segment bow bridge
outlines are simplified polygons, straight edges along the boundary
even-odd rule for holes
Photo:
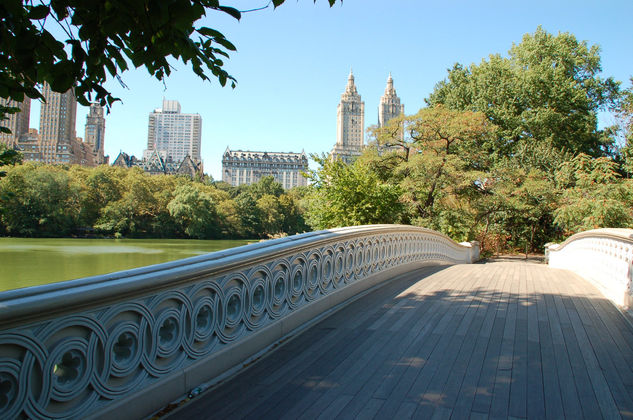
[[[623,309],[630,305],[633,276],[633,230],[599,230],[582,233],[546,250],[549,266],[527,262],[479,262],[478,243],[456,243],[435,231],[405,226],[382,225],[346,228],[303,234],[178,261],[111,274],[0,293],[0,418],[140,418],[157,413],[174,418],[406,418],[633,418],[633,329]]]

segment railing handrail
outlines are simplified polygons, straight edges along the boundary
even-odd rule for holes
[[[246,245],[199,256],[106,274],[0,292],[0,329],[9,323],[13,326],[31,322],[37,319],[51,318],[63,313],[70,312],[96,305],[102,305],[122,297],[131,298],[186,281],[190,282],[192,278],[231,271],[243,266],[253,265],[260,260],[274,258],[291,250],[299,252],[336,238],[344,239],[378,233],[403,232],[403,229],[415,232],[422,232],[446,239],[457,248],[467,248],[468,244],[459,244],[443,234],[429,229],[405,225],[365,225],[310,232]]]
[[[599,229],[596,229],[580,232],[573,235],[568,238],[563,242],[559,244],[550,244],[549,249],[553,251],[559,251],[574,241],[586,238],[602,238],[620,240],[633,244],[633,229],[621,228],[603,228]]]
[[[546,258],[551,267],[565,269],[572,271],[589,281],[607,298],[617,305],[623,308],[631,308],[633,303],[632,285],[633,281],[633,229],[621,229],[606,228],[587,231],[575,234],[559,245],[553,244],[546,246]]]

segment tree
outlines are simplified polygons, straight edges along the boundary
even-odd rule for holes
[[[633,225],[633,183],[629,179],[622,183],[616,170],[616,163],[607,158],[593,159],[585,154],[581,154],[562,164],[557,177],[564,191],[560,206],[554,212],[555,217],[554,221],[565,230],[565,234],[573,234],[584,230],[607,227],[629,227]]]
[[[621,123],[621,131],[623,135],[624,143],[619,152],[622,163],[622,170],[629,178],[633,178],[633,76],[630,80],[631,86],[623,92],[623,99],[620,105],[617,113]]]
[[[211,194],[201,185],[188,184],[177,187],[174,193],[174,198],[168,203],[167,208],[169,213],[182,228],[185,234],[192,238],[206,239],[217,238],[219,230],[218,216],[215,202]]]
[[[491,144],[490,152],[497,156],[507,156],[512,154],[519,143],[548,141],[553,147],[596,156],[600,156],[611,153],[613,144],[607,133],[597,128],[597,115],[599,110],[616,106],[619,93],[619,83],[610,78],[603,79],[598,75],[601,71],[599,48],[577,40],[574,35],[567,33],[549,34],[539,26],[535,33],[524,35],[522,42],[511,47],[507,57],[493,55],[479,64],[472,64],[469,68],[457,63],[449,72],[447,79],[437,84],[434,91],[427,100],[430,105],[443,104],[451,109],[481,111],[500,129],[497,141]]]
[[[359,160],[349,165],[337,160],[331,161],[324,157],[312,156],[322,167],[308,173],[314,185],[314,192],[309,196],[307,215],[308,223],[314,228],[322,229],[335,227],[381,223],[395,223],[399,221],[403,207],[399,199],[401,192],[399,187],[381,181],[373,171],[369,171]]]
[[[79,196],[77,190],[71,187],[68,173],[64,167],[50,166],[39,166],[29,164],[17,166],[10,171],[0,184],[0,216],[5,229],[8,234],[18,236],[66,236],[70,234],[77,224],[79,213]]]
[[[402,192],[401,200],[407,207],[408,220],[421,225],[431,226],[443,206],[449,204],[453,199],[444,199],[466,189],[476,189],[481,170],[487,165],[485,155],[481,153],[482,145],[493,141],[496,128],[488,121],[483,113],[477,112],[451,110],[441,105],[421,109],[417,114],[389,122],[386,127],[378,129],[373,133],[380,145],[398,145],[399,151],[377,155],[372,158],[367,153],[359,160],[381,174],[384,180],[398,185]],[[400,125],[404,131],[404,136],[393,127]]]
[[[209,12],[219,12],[239,20],[243,12],[229,6],[222,5],[219,0],[147,0],[143,1],[97,0],[80,2],[69,0],[3,0],[0,4],[0,97],[21,101],[25,96],[43,99],[36,84],[48,81],[54,91],[64,92],[74,87],[78,101],[85,106],[93,99],[109,107],[116,99],[102,86],[110,78],[116,78],[123,84],[119,76],[131,66],[144,67],[152,77],[162,80],[171,73],[171,59],[179,60],[190,66],[194,73],[203,80],[217,79],[223,87],[227,82],[235,87],[235,79],[224,70],[224,60],[236,47],[217,30],[197,23]],[[274,7],[280,6],[286,0],[271,0]],[[4,113],[16,111],[2,106],[0,119]],[[328,0],[331,7],[337,0]]]
[[[4,143],[0,143],[0,167],[7,165],[14,165],[22,163],[22,154],[16,150],[8,148]],[[6,175],[6,171],[0,170],[0,178]],[[0,127],[1,129],[6,127]]]

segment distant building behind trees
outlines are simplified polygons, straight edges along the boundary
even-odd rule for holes
[[[305,152],[297,153],[243,151],[239,150],[231,150],[227,147],[222,158],[222,181],[226,182],[233,186],[250,185],[258,182],[262,177],[271,176],[286,189],[301,186],[307,186],[307,179],[301,174],[308,170],[308,160]]]
[[[199,114],[189,114],[181,113],[181,107],[179,102],[175,100],[163,100],[162,108],[155,110],[149,114],[147,148],[144,152],[144,158],[148,160],[155,150],[164,153],[165,158],[175,162],[181,162],[188,156],[195,162],[201,162],[201,133],[202,119]]]
[[[201,177],[203,174],[203,168],[202,163],[193,161],[190,156],[186,156],[182,161],[175,161],[168,156],[165,152],[154,150],[152,153],[140,159],[121,151],[111,165],[128,168],[132,168],[137,167],[152,175],[185,175],[191,178]]]
[[[97,104],[92,104],[86,123],[86,141],[76,136],[76,122],[77,102],[72,89],[64,93],[54,92],[47,83],[43,84],[42,91],[45,101],[41,103],[39,130],[29,128],[31,103],[31,99],[26,96],[22,103],[0,98],[0,105],[20,108],[19,112],[12,114],[8,114],[8,119],[0,121],[0,125],[9,128],[11,133],[0,133],[0,141],[10,147],[22,152],[24,160],[54,164],[77,164],[85,166],[94,166],[108,162],[108,158],[104,154],[105,126],[105,120],[103,116],[103,108]]]
[[[129,167],[138,167],[149,174],[156,175],[160,174],[169,175],[186,175],[193,178],[203,175],[203,167],[201,159],[201,130],[202,120],[200,114],[189,114],[181,113],[181,106],[178,101],[163,99],[162,108],[156,109],[149,114],[148,126],[147,149],[144,150],[142,160],[121,151],[114,161],[112,166]]]

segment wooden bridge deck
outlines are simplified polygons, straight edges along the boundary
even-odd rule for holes
[[[405,275],[360,299],[306,331],[236,377],[204,393],[173,412],[171,417],[179,419],[226,418],[322,418],[399,419],[412,417],[428,419],[541,418],[591,419],[633,417],[633,329],[625,317],[590,284],[570,272],[552,269],[544,265],[516,262],[495,262],[484,264],[430,267]]]

